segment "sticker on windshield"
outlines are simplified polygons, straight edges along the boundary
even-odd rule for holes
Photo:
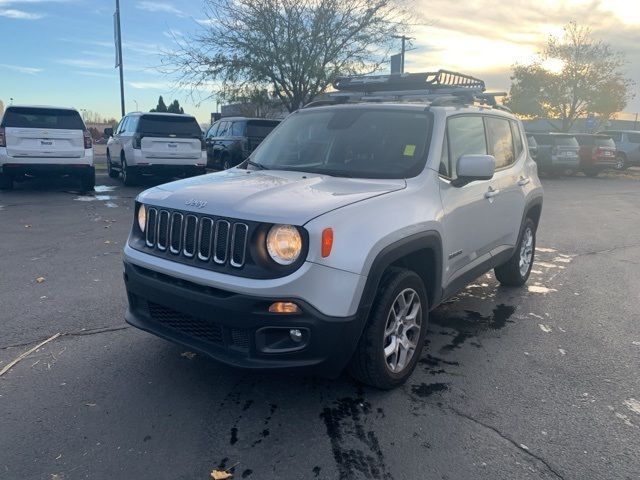
[[[405,146],[403,154],[405,156],[413,156],[415,152],[416,146],[417,145],[413,145],[409,144]]]

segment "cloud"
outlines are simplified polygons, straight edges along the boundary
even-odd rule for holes
[[[6,64],[0,64],[0,68],[2,68],[18,72],[20,73],[33,75],[43,71],[43,69],[34,67],[28,67],[16,65]]]
[[[25,20],[37,20],[42,18],[45,16],[44,14],[27,12],[22,10],[14,9],[0,9],[0,16],[14,19]]]
[[[184,13],[182,11],[171,4],[166,2],[146,1],[141,1],[136,4],[136,8],[143,10],[151,12],[158,12],[172,14],[180,16],[184,16]]]
[[[132,82],[127,82],[129,86],[135,89],[154,90],[170,90],[171,86],[168,82],[160,81],[134,81]]]

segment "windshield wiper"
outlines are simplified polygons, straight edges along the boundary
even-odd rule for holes
[[[257,162],[251,161],[252,160],[247,160],[248,165],[250,165],[256,167],[261,170],[268,170],[269,168]]]

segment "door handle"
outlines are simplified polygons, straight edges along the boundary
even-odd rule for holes
[[[531,180],[527,177],[522,177],[518,180],[517,184],[520,186],[524,186],[527,185],[530,181]]]
[[[496,196],[500,193],[500,190],[498,189],[494,189],[491,187],[489,187],[489,190],[484,194],[485,198],[490,199]]]

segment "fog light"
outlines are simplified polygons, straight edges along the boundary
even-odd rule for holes
[[[302,341],[303,335],[300,329],[289,329],[289,334],[291,338],[294,342],[298,342]]]
[[[269,313],[275,313],[286,314],[299,313],[300,311],[299,307],[295,303],[289,302],[273,302],[269,307]]]

